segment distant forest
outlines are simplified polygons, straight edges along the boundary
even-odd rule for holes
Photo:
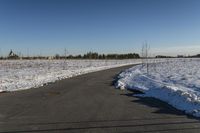
[[[54,56],[19,56],[16,54],[11,50],[8,56],[6,57],[0,57],[0,59],[133,59],[140,58],[139,54],[135,53],[121,54],[99,54],[96,52],[89,52],[83,55],[61,55],[57,54]]]
[[[83,55],[61,55],[57,54],[54,56],[20,56],[16,54],[11,50],[7,57],[0,57],[1,60],[6,59],[131,59],[146,58],[144,57],[140,57],[140,55],[136,53],[119,54],[100,54],[96,52],[89,52]],[[186,56],[180,55],[174,56],[170,56],[158,55],[154,57],[148,57],[151,58],[200,58],[200,54],[196,54],[198,55]]]
[[[99,54],[96,52],[87,52],[89,53],[82,55],[84,56],[80,55],[75,56],[69,55],[70,56],[65,57],[71,59],[129,59],[140,58],[139,54],[135,53],[121,54]],[[62,57],[57,57],[60,58],[66,58],[61,56]]]
[[[198,55],[190,56],[188,57],[196,58],[200,58],[200,54],[196,54]]]
[[[154,57],[156,58],[200,58],[200,54],[196,54],[198,55],[191,55],[193,56],[187,55],[189,56],[180,55],[174,56],[170,56],[158,55]]]

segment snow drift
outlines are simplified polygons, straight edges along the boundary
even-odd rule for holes
[[[131,89],[138,90],[144,92],[144,94],[140,94],[137,96],[149,97],[153,97],[159,99],[168,103],[178,109],[184,111],[188,114],[198,117],[200,117],[200,68],[199,70],[200,63],[200,59],[169,59],[158,62],[151,60],[151,63],[149,63],[149,71],[147,74],[146,66],[142,65],[138,65],[123,72],[118,76],[119,79],[116,84],[116,88],[127,89]]]

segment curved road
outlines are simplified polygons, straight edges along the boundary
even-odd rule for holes
[[[168,132],[193,133],[200,133],[200,122],[199,120],[185,115],[181,112],[162,102],[151,98],[142,98],[132,97],[132,94],[137,92],[124,91],[115,89],[112,83],[117,73],[131,66],[124,66],[126,67],[121,67],[87,74],[60,81],[43,87],[16,92],[8,93],[0,93],[0,133],[31,133],[35,132],[48,133],[64,133],[73,132],[82,133],[86,132],[97,133],[111,132],[142,133]]]

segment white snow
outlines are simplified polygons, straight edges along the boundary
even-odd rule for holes
[[[91,72],[107,69],[120,66],[139,63],[142,61],[138,60],[0,60],[0,92],[5,91],[14,91],[27,89],[31,88],[35,88],[41,86],[50,82],[54,82],[57,80],[59,80]]]
[[[199,70],[200,63],[200,59],[166,59],[164,60],[150,60],[149,66],[149,70],[148,74],[146,65],[138,65],[126,70],[119,75],[119,79],[116,84],[116,88],[138,90],[144,92],[144,94],[140,94],[136,96],[153,97],[159,99],[168,103],[178,109],[184,111],[189,114],[200,118],[200,68]]]

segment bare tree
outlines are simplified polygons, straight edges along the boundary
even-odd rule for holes
[[[143,68],[145,63],[144,60],[144,56],[145,58],[144,53],[144,43],[142,46],[141,56],[142,60],[142,66]]]
[[[148,75],[149,73],[149,62],[148,58],[149,60],[149,55],[150,45],[147,45],[149,44],[145,41],[143,45],[142,46],[142,65],[143,67],[146,66],[146,71]]]
[[[29,48],[27,48],[27,56],[29,59]]]
[[[64,52],[64,57],[66,61],[67,52],[67,49],[65,47]]]
[[[67,50],[68,49],[64,48],[64,64],[63,69],[66,69],[66,65],[67,65],[66,61],[67,57]]]
[[[0,57],[3,58],[3,54],[1,52],[1,47],[0,49]]]

